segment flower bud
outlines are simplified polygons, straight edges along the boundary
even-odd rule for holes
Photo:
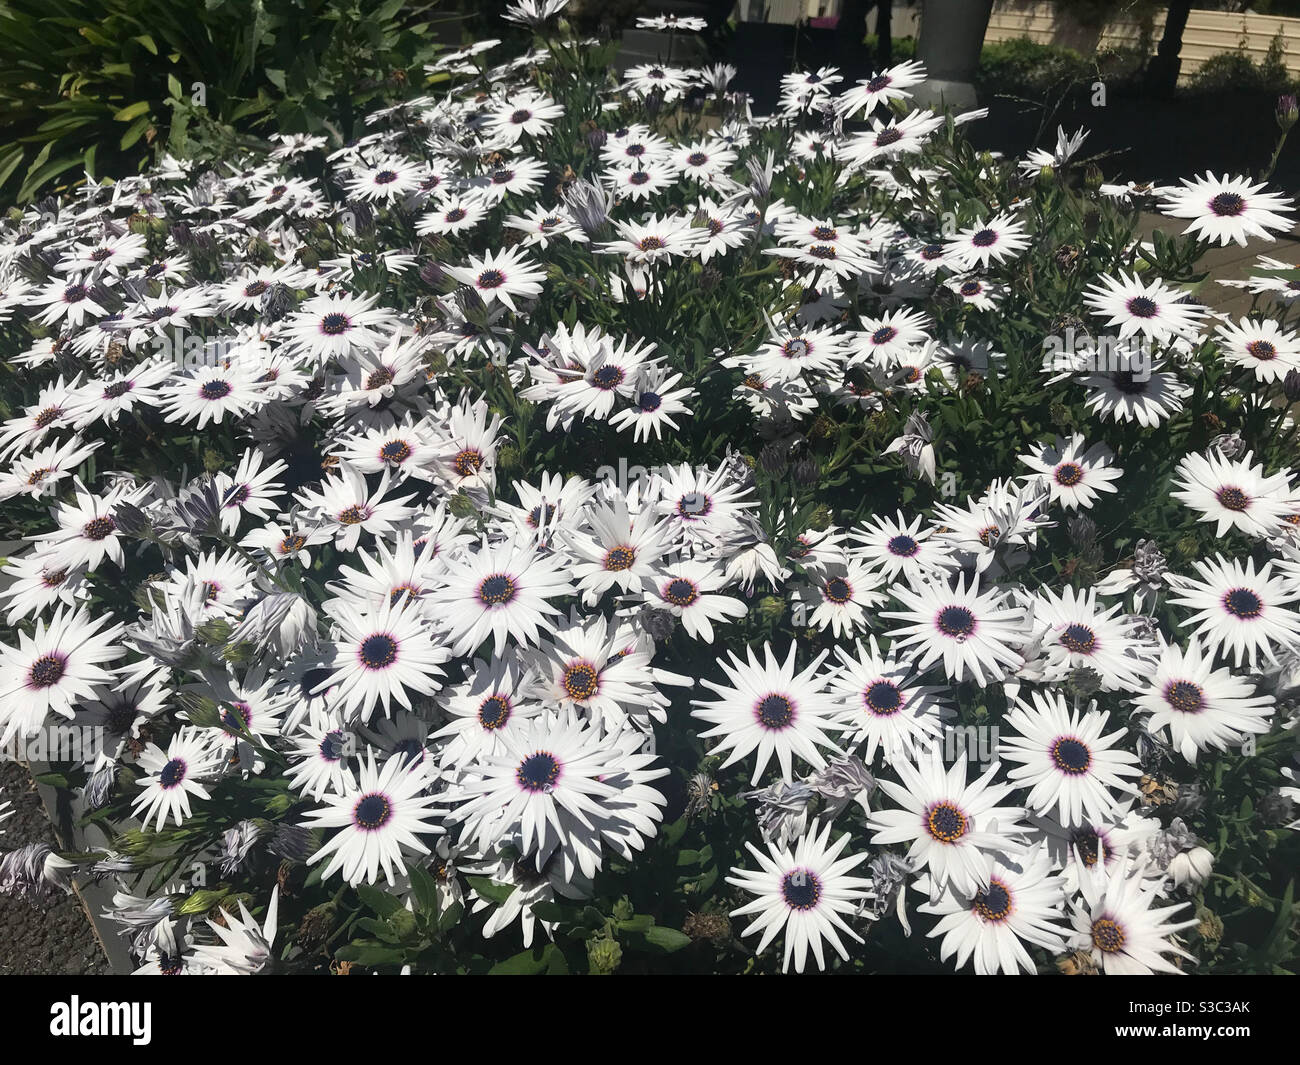
[[[1196,929],[1197,933],[1205,940],[1216,943],[1222,939],[1224,928],[1222,919],[1212,911],[1207,908],[1203,908],[1197,912],[1198,923]]]
[[[592,975],[610,975],[620,967],[622,954],[621,947],[615,939],[595,939],[588,943],[588,961]]]
[[[1213,854],[1201,845],[1176,855],[1169,865],[1169,871],[1174,880],[1175,886],[1180,887],[1186,886],[1190,890],[1194,890],[1207,880],[1213,868]]]
[[[816,484],[820,475],[820,468],[816,459],[810,455],[804,455],[794,462],[792,472],[796,483],[802,486],[808,487]]]
[[[1283,380],[1283,391],[1289,403],[1293,403],[1300,402],[1300,369],[1291,369]]]
[[[1293,94],[1285,94],[1278,97],[1275,114],[1278,125],[1284,132],[1289,131],[1300,117],[1300,106],[1297,101],[1297,96]]]

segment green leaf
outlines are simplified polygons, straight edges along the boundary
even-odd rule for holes
[[[547,971],[554,971],[553,967],[557,964],[555,955],[559,955],[558,964],[564,965],[567,972],[567,965],[554,944],[548,944],[544,947],[536,947],[514,955],[489,969],[489,975],[534,975]]]
[[[434,879],[424,867],[417,865],[412,865],[407,868],[408,877],[415,895],[418,907],[421,912],[433,914],[437,912],[437,885]]]
[[[21,146],[14,144],[0,151],[0,187],[4,184],[22,162],[24,153]]]
[[[472,876],[467,876],[466,881],[480,896],[491,902],[499,904],[507,900],[515,889],[514,885],[501,884],[484,877]]]
[[[654,926],[646,931],[643,935],[645,942],[652,947],[664,953],[673,953],[691,944],[690,937],[678,930],[662,926]]]
[[[438,917],[437,928],[438,932],[445,932],[459,924],[464,914],[464,907],[462,903],[454,902]]]
[[[145,115],[136,119],[123,135],[119,143],[120,150],[125,150],[134,145],[144,134],[149,125],[149,117]]]
[[[194,915],[207,913],[222,900],[229,895],[229,888],[203,889],[196,891],[174,908],[177,915]]]
[[[404,964],[406,952],[401,948],[374,943],[351,943],[337,949],[334,955],[336,959],[369,967]]]
[[[397,910],[402,908],[401,903],[395,896],[372,885],[362,883],[356,886],[356,892],[363,903],[381,917],[387,917]]]
[[[129,121],[148,112],[151,105],[148,100],[140,100],[114,113],[113,117],[114,121],[124,122]]]
[[[618,931],[633,933],[646,933],[655,926],[655,918],[647,914],[637,914],[631,918],[617,923]]]

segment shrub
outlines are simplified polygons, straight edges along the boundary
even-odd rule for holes
[[[27,203],[61,178],[100,173],[129,174],[163,151],[187,151],[194,127],[206,131],[212,149],[228,146],[237,133],[257,130],[320,131],[330,122],[343,137],[352,137],[355,110],[392,88],[393,79],[422,79],[421,66],[434,55],[433,27],[442,16],[435,4],[406,5],[400,0],[215,0],[183,6],[169,0],[8,0],[0,6],[0,107],[9,142],[0,152],[0,194]]]

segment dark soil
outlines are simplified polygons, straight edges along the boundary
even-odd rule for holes
[[[22,900],[0,896],[0,975],[105,975],[112,972],[76,895],[58,895],[49,903],[36,906]],[[0,823],[0,851],[7,851],[28,843],[41,841],[52,842],[53,837],[49,821],[27,770],[15,762],[0,762],[0,801],[11,801],[14,814]]]
[[[1268,162],[1280,134],[1274,117],[1275,95],[1241,92],[1214,94],[1182,92],[1171,100],[1112,91],[1104,107],[1094,107],[1087,93],[1075,93],[1057,105],[1012,99],[995,91],[981,93],[980,102],[989,109],[989,117],[967,127],[972,145],[1020,156],[1033,147],[1054,148],[1058,124],[1071,133],[1082,127],[1090,132],[1080,157],[1107,156],[1099,162],[1107,180],[1156,181],[1166,185],[1211,171],[1216,175],[1256,175]],[[1300,136],[1293,136],[1285,146],[1270,181],[1270,190],[1300,191]]]

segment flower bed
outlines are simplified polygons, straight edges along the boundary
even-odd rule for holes
[[[1300,495],[1290,476],[1300,357],[1289,310],[1298,283],[1262,259],[1256,315],[1229,323],[1195,300],[1205,248],[1290,228],[1291,204],[1244,180],[1209,176],[1163,191],[1080,179],[1077,137],[1019,163],[973,152],[956,117],[910,108],[914,62],[846,87],[833,69],[785,77],[779,116],[756,120],[727,88],[731,70],[638,66],[614,84],[607,51],[557,32],[551,0],[513,9],[537,34],[533,50],[508,60],[486,41],[432,67],[435,90],[375,111],[355,144],[292,135],[240,160],[179,160],[12,216],[0,244],[7,419],[0,429],[6,538],[29,542],[7,560],[0,743],[55,768],[111,848],[64,853],[29,845],[0,858],[0,889],[39,901],[79,877],[117,886],[105,919],[126,937],[142,971],[684,972],[1284,970],[1294,955],[1294,697],[1300,636]],[[1186,233],[1138,241],[1136,206],[1156,202]]]

